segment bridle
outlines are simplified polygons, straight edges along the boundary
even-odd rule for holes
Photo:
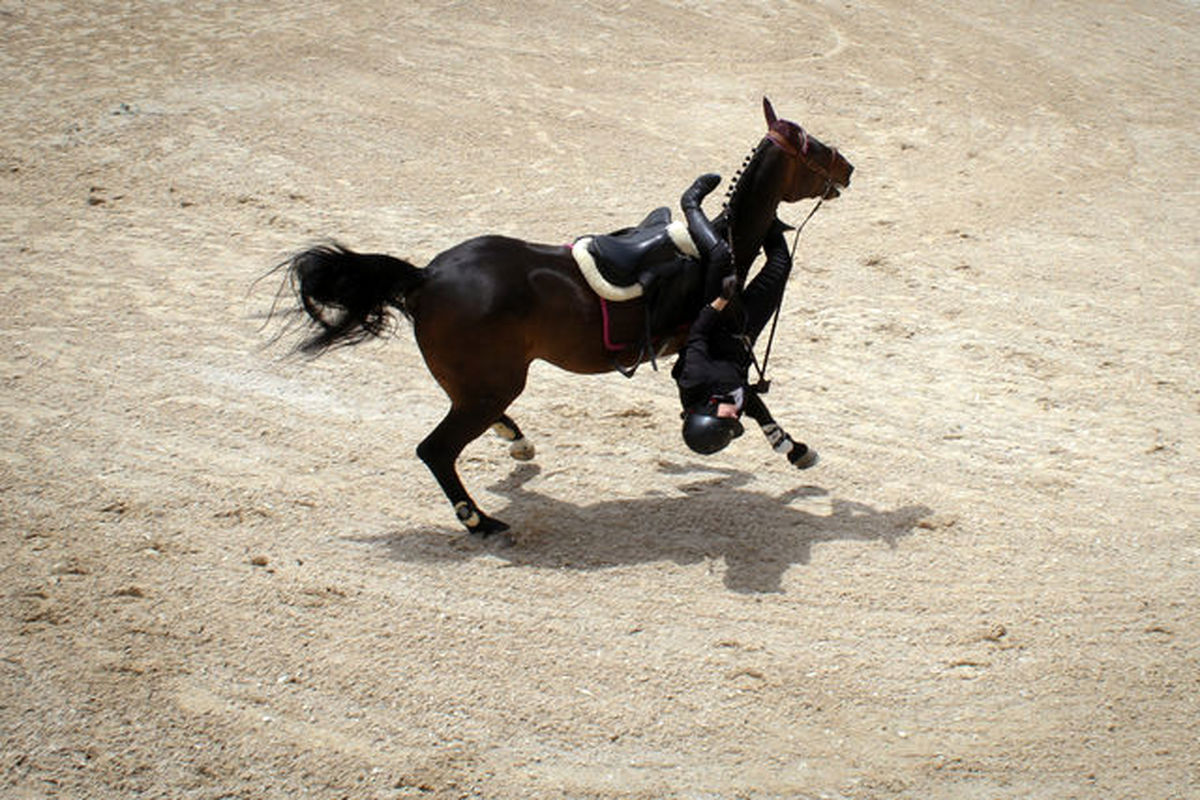
[[[799,160],[812,171],[824,177],[827,183],[826,190],[835,186],[843,187],[833,176],[832,170],[840,156],[836,147],[829,147],[830,156],[829,165],[822,165],[812,160],[808,155],[810,138],[804,129],[797,126],[800,139],[800,146],[798,147],[790,141],[788,137],[773,127],[768,130],[766,137],[788,155]]]

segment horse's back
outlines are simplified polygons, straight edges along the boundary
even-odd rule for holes
[[[484,235],[463,242],[441,253],[426,267],[420,304],[437,303],[440,315],[448,312],[446,306],[453,306],[461,313],[478,315],[482,318],[511,317],[526,317],[577,305],[583,301],[585,286],[567,246],[538,244],[500,235]]]
[[[583,280],[567,245],[546,245],[498,235],[486,235],[467,240],[441,253],[427,266],[421,291],[412,308],[414,324],[422,350],[454,348],[461,353],[473,347],[493,358],[528,362],[538,357],[575,372],[600,372],[612,368],[603,351],[599,300]]]
[[[426,282],[449,286],[478,283],[497,282],[517,286],[527,279],[531,270],[547,268],[564,272],[570,261],[570,247],[539,244],[501,235],[483,235],[462,242],[438,254],[426,268]]]

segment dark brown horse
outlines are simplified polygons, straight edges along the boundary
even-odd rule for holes
[[[481,236],[439,253],[424,269],[387,255],[355,253],[336,245],[311,248],[284,262],[303,309],[316,330],[299,348],[311,354],[388,333],[396,310],[411,319],[417,342],[429,370],[450,398],[452,408],[417,448],[417,455],[428,465],[467,530],[485,536],[508,528],[479,510],[461,483],[454,464],[464,447],[491,427],[510,443],[514,458],[529,459],[534,452],[506,410],[524,389],[529,363],[538,358],[575,373],[602,373],[615,369],[614,355],[606,340],[637,342],[645,321],[644,298],[603,305],[581,274],[568,246],[537,244],[500,236]],[[852,165],[792,122],[778,118],[764,97],[768,133],[748,158],[729,191],[724,211],[713,221],[717,231],[730,241],[740,282],[744,281],[781,202],[834,197],[849,183]],[[673,318],[658,319],[657,352],[665,356],[677,351],[688,325],[704,303],[699,264],[676,279],[676,290],[687,298]]]

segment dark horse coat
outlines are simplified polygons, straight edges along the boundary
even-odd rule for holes
[[[603,341],[604,310],[578,270],[567,246],[531,243],[503,236],[481,236],[455,246],[435,257],[424,269],[388,255],[356,253],[336,245],[308,249],[284,263],[300,300],[300,308],[316,329],[300,348],[312,354],[389,332],[395,311],[409,318],[429,370],[448,395],[451,405],[445,417],[417,447],[417,453],[431,470],[465,527],[484,536],[508,527],[479,510],[461,482],[454,464],[465,446],[491,427],[512,443],[514,457],[532,456],[532,451],[506,410],[524,389],[529,363],[538,358],[579,374],[613,371],[615,364]],[[779,119],[764,97],[767,132],[730,188],[725,209],[713,223],[731,243],[740,283],[744,280],[781,203],[814,197],[833,198],[849,181],[853,167],[834,149],[826,147],[793,122]],[[663,319],[654,334],[664,338],[663,355],[678,351],[684,331],[703,305],[700,275],[684,275],[679,279],[695,283],[680,319]],[[635,341],[643,326],[644,308],[641,299],[609,304],[610,325],[627,341]]]

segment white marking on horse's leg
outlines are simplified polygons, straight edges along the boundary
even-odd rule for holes
[[[501,420],[491,426],[493,431],[501,438],[510,442],[509,452],[512,458],[521,461],[528,461],[534,458],[535,452],[534,445],[516,430]]]
[[[454,509],[459,520],[469,529],[473,529],[480,524],[480,518],[470,502],[466,501],[460,501],[454,505]]]
[[[501,438],[507,441],[512,442],[517,440],[518,436],[516,431],[503,422],[499,421],[490,426],[493,432]]]
[[[786,454],[792,449],[793,443],[790,437],[774,421],[761,426],[764,434],[775,451],[779,453]]]

